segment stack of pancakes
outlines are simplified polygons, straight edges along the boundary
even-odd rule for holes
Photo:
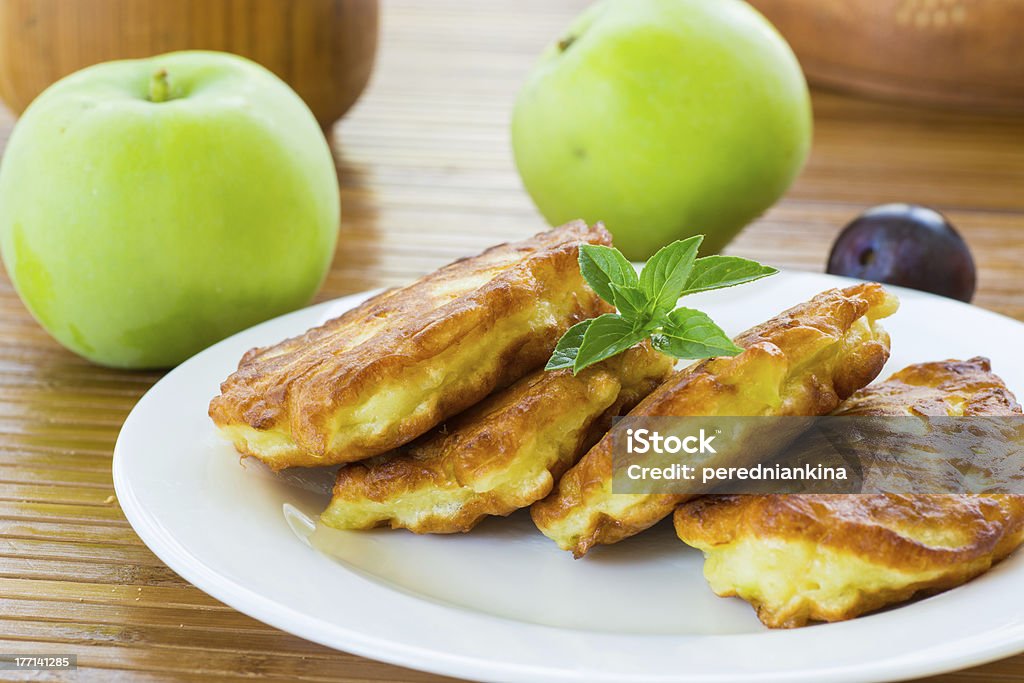
[[[1021,409],[983,359],[916,365],[867,390],[889,357],[889,338],[878,322],[897,309],[897,299],[874,282],[829,290],[734,338],[744,352],[675,369],[673,360],[643,343],[580,372],[542,369],[562,334],[577,322],[613,311],[583,281],[577,261],[581,244],[611,244],[605,228],[577,222],[454,263],[405,287],[386,291],[336,319],[280,344],[248,351],[210,406],[211,418],[242,454],[260,459],[273,469],[339,465],[332,499],[320,521],[340,529],[405,528],[418,533],[467,532],[487,516],[502,516],[527,506],[540,531],[580,558],[597,545],[615,543],[645,530],[672,513],[680,539],[706,552],[706,576],[717,593],[747,598],[770,627],[851,617],[924,591],[950,588],[982,572],[1024,540],[1024,498],[1015,496],[707,496],[691,500],[679,495],[612,493],[611,419],[616,416],[814,416],[832,414],[1015,414]],[[752,434],[743,451],[756,461],[764,448]]]

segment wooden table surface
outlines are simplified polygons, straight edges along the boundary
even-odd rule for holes
[[[262,678],[269,680],[352,681],[433,681],[441,679],[325,649],[258,623],[204,595],[165,567],[136,537],[114,500],[110,468],[112,447],[125,416],[159,374],[119,372],[96,367],[63,350],[32,320],[4,277],[0,290],[0,653],[77,653],[80,668],[75,681]],[[410,280],[449,261],[504,240],[526,236],[544,227],[515,174],[508,138],[509,112],[518,86],[537,54],[584,2],[538,0],[385,0],[378,70],[364,99],[331,134],[342,184],[343,224],[335,263],[319,299]],[[787,198],[745,231],[729,250],[783,267],[821,271],[835,231],[864,208],[887,201],[916,201],[944,209],[969,241],[980,266],[979,305],[1024,320],[1024,118],[926,110],[876,103],[823,92],[815,94],[816,129],[812,159]],[[1024,655],[932,681],[1024,681]],[[6,115],[0,121],[5,140],[13,121]]]

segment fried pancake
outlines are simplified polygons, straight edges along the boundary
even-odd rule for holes
[[[523,241],[494,247],[473,258],[459,260],[407,286],[382,293],[349,312],[301,335],[273,346],[249,350],[209,406],[210,417],[241,453],[259,458],[273,468],[335,464],[363,459],[396,448],[544,364],[562,333],[577,322],[611,310],[585,283],[578,269],[578,250],[582,243],[609,245],[611,237],[601,225],[591,227],[576,221]]]
[[[611,418],[629,410],[656,387],[672,369],[672,359],[653,350],[647,341],[621,354],[573,375],[570,370],[547,371],[539,370],[461,414],[398,451],[340,468],[332,501],[320,519],[329,526],[345,529],[363,529],[385,525],[425,533],[467,532],[487,515],[506,515],[547,495],[555,482],[611,425]]]
[[[859,391],[842,404],[834,415],[887,416],[995,416],[1021,414],[1021,408],[1001,378],[991,372],[990,360],[983,357],[975,357],[965,361],[950,360],[911,365],[896,373],[886,380]]]
[[[731,416],[822,415],[833,411],[840,402],[875,378],[888,358],[889,338],[877,321],[895,312],[899,302],[878,284],[866,283],[843,289],[829,290],[738,336],[733,342],[746,350],[736,356],[707,360],[675,374],[634,409],[630,416]],[[606,436],[561,478],[555,492],[530,508],[536,526],[560,546],[581,558],[593,545],[613,543],[644,530],[671,513],[684,497],[670,494],[612,494],[612,437]],[[758,435],[750,434],[746,444],[737,442],[735,447],[749,458],[767,457],[759,449]],[[734,461],[723,465],[745,465]]]
[[[1024,542],[1024,495],[819,495],[784,495],[708,496],[679,507],[674,518],[678,537],[706,554],[704,573],[716,595],[738,596],[753,604],[762,623],[774,628],[797,627],[812,621],[842,621],[921,594],[933,593],[955,587],[984,572]],[[858,392],[835,413],[842,415],[996,416],[1021,414],[1020,406],[983,357],[964,362],[946,361],[909,366],[888,380]]]

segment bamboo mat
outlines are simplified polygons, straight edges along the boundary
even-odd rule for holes
[[[176,576],[147,550],[130,529],[113,497],[109,462],[117,432],[128,411],[159,375],[111,371],[93,366],[60,349],[28,316],[4,276],[0,284],[0,652],[77,654],[80,667],[74,681],[227,680],[257,676],[274,681],[438,681],[443,679],[324,649],[263,625],[214,601]],[[519,185],[508,144],[508,119],[515,92],[538,52],[584,3],[540,0],[385,0],[379,68],[363,101],[330,135],[342,182],[343,227],[335,263],[319,299],[403,282],[494,243],[531,234],[544,225]],[[821,271],[836,230],[867,206],[888,201],[919,201],[945,210],[967,238],[981,267],[977,304],[1024,320],[1024,119],[921,110],[817,93],[814,153],[805,172],[785,200],[747,230],[729,249],[779,266]],[[932,681],[1024,681],[1024,655]],[[13,121],[0,118],[0,134],[5,140]],[[37,680],[59,679],[59,674],[39,674]]]

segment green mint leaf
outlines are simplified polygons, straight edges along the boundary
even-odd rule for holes
[[[626,258],[616,249],[600,245],[583,244],[579,251],[579,267],[584,279],[600,298],[616,306],[618,312],[578,323],[568,330],[558,342],[545,369],[550,370],[571,368],[574,374],[589,366],[616,355],[649,337],[654,347],[663,353],[681,359],[699,359],[736,355],[742,352],[706,314],[696,310],[676,307],[679,298],[684,295],[739,285],[776,274],[777,270],[748,259],[717,255],[697,259],[697,253],[704,236],[698,235],[667,245],[652,256],[639,276]]]
[[[625,287],[611,282],[610,287],[613,293],[614,304],[623,318],[633,323],[633,327],[642,327],[647,321],[645,310],[647,300],[643,293],[636,287]]]
[[[649,309],[654,317],[659,317],[674,309],[693,268],[698,249],[703,239],[703,235],[696,235],[685,240],[677,241],[665,246],[652,256],[643,269],[639,277],[639,288],[645,295],[649,303]]]
[[[631,322],[616,314],[605,314],[593,320],[585,333],[573,366],[574,374],[587,367],[622,352],[647,337],[647,332],[642,330],[634,330]]]
[[[574,325],[565,332],[558,342],[544,370],[553,370],[573,367],[585,334],[594,319],[588,319]]]
[[[682,359],[700,359],[721,356],[735,356],[744,350],[735,345],[724,332],[705,313],[695,310],[681,307],[670,313],[660,333],[652,335],[652,343],[655,348],[665,354]]]
[[[730,256],[714,255],[697,259],[694,263],[688,279],[681,295],[686,295],[706,291],[734,286],[754,281],[778,273],[776,269],[748,259]]]
[[[611,282],[626,287],[635,287],[638,282],[638,277],[631,263],[616,249],[600,245],[585,244],[580,247],[579,254],[579,264],[581,273],[588,284],[606,302],[614,304],[614,295],[610,287]]]

